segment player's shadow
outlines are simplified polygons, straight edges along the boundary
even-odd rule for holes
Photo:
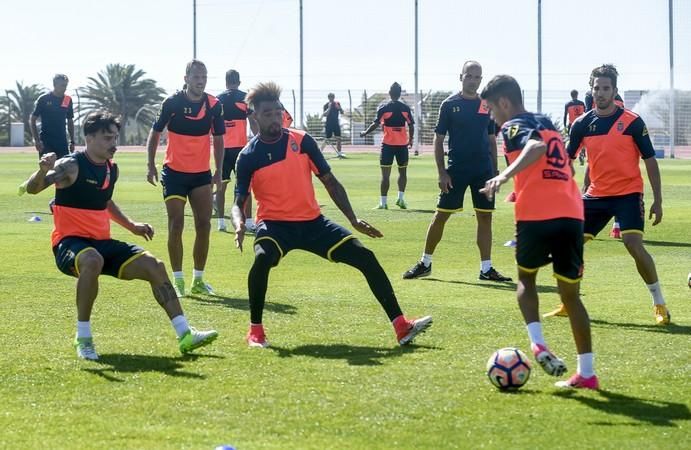
[[[202,355],[186,355],[173,358],[167,357],[147,355],[117,354],[100,354],[98,360],[93,362],[103,367],[95,367],[81,369],[87,372],[100,376],[109,381],[116,382],[124,382],[125,380],[116,376],[116,374],[129,373],[157,372],[174,377],[180,377],[194,379],[202,379],[207,378],[203,375],[183,370],[185,367],[181,362],[197,360]],[[207,355],[203,357],[216,358],[221,358],[221,357]]]
[[[691,420],[691,412],[686,404],[673,402],[645,399],[629,396],[609,391],[601,390],[597,391],[598,397],[580,395],[574,390],[563,390],[552,394],[558,397],[577,401],[589,407],[609,414],[627,417],[637,422],[631,423],[619,423],[607,421],[603,422],[596,422],[592,424],[609,426],[618,425],[631,425],[635,426],[648,425],[667,427],[679,427],[674,421]]]
[[[620,322],[615,322],[591,318],[590,322],[595,325],[620,329],[625,329],[660,333],[667,334],[674,334],[691,335],[691,326],[683,325],[679,325],[672,323],[663,326],[650,324],[643,324]]]
[[[382,361],[386,359],[399,357],[405,354],[410,353],[418,349],[437,349],[439,348],[428,346],[419,346],[414,344],[389,348],[381,347],[357,346],[345,344],[313,344],[300,346],[290,349],[291,348],[269,347],[277,353],[279,357],[286,358],[296,356],[305,356],[322,359],[342,360],[346,361],[349,365],[360,366],[374,366],[383,365]]]
[[[213,294],[201,296],[197,295],[188,295],[184,298],[192,299],[199,303],[210,305],[222,305],[229,308],[244,311],[249,311],[249,302],[247,298],[241,299]],[[280,314],[293,315],[297,314],[298,308],[292,305],[273,302],[266,302],[264,308],[267,312],[268,311]]]
[[[407,209],[393,208],[388,211],[403,213],[417,213],[432,214],[436,212],[435,210],[427,209]]]
[[[445,283],[458,284],[469,286],[480,287],[490,289],[500,290],[512,292],[516,292],[517,284],[514,282],[470,282],[455,280],[446,280],[430,277],[421,279],[425,281],[441,282]],[[554,286],[548,286],[538,285],[537,288],[538,293],[558,293],[558,288]]]
[[[671,247],[691,248],[691,243],[683,242],[658,241],[644,240],[643,243],[648,246]]]

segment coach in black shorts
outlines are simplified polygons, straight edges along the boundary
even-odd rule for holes
[[[34,110],[30,119],[30,128],[39,157],[45,154],[53,152],[59,158],[63,157],[74,150],[75,138],[73,116],[73,103],[71,97],[65,94],[68,83],[68,77],[63,74],[56,74],[53,79],[53,91],[43,94],[37,99]],[[41,121],[41,129],[39,134],[37,126],[37,120]],[[69,134],[69,144],[67,138],[66,127]]]

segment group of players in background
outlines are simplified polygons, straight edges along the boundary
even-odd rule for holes
[[[86,150],[68,154],[64,122],[72,117],[71,100],[64,94],[68,78],[60,74],[54,80],[55,91],[39,98],[31,123],[40,157],[39,168],[21,187],[28,193],[37,193],[55,183],[56,191],[52,243],[58,269],[77,278],[77,331],[74,343],[79,358],[98,359],[90,327],[91,310],[97,294],[99,274],[150,281],[154,297],[167,313],[178,337],[180,351],[185,353],[212,342],[219,333],[190,328],[178,299],[187,293],[182,270],[184,210],[188,200],[194,217],[193,276],[191,294],[214,294],[204,277],[214,205],[218,214],[218,229],[225,232],[225,192],[234,170],[236,179],[231,218],[237,248],[242,251],[246,231],[254,232],[254,261],[248,275],[250,326],[245,339],[250,347],[268,347],[262,316],[270,272],[290,250],[301,249],[359,269],[387,315],[400,345],[406,345],[433,323],[430,315],[410,320],[403,313],[387,275],[376,258],[350,231],[321,215],[312,183],[312,173],[323,183],[329,195],[356,231],[377,239],[383,234],[354,213],[343,185],[337,180],[312,135],[290,127],[292,120],[280,101],[281,89],[272,82],[258,84],[247,94],[239,90],[240,74],[233,69],[226,73],[227,90],[217,97],[206,93],[207,69],[201,61],[193,60],[186,67],[184,88],[166,99],[147,139],[148,182],[155,185],[160,179],[155,157],[161,134],[167,127],[168,141],[160,178],[168,219],[168,250],[173,277],[172,284],[162,261],[138,246],[111,239],[110,219],[148,240],[155,234],[151,225],[133,221],[110,199],[119,173],[113,157],[120,128],[119,119],[107,112],[92,112],[84,122]],[[652,296],[656,324],[665,325],[670,321],[653,261],[642,243],[645,215],[639,159],[643,158],[654,196],[650,212],[654,226],[663,219],[660,174],[645,124],[640,117],[616,104],[618,73],[612,64],[594,68],[590,77],[592,109],[572,101],[567,106],[568,147],[548,117],[525,111],[520,86],[510,75],[497,75],[479,93],[483,69],[477,61],[467,61],[460,74],[461,91],[442,101],[433,142],[440,192],[435,213],[427,231],[422,257],[402,278],[413,279],[431,275],[432,254],[442,238],[445,224],[453,213],[462,211],[465,193],[469,187],[477,221],[477,243],[481,257],[479,279],[494,282],[512,281],[494,268],[491,261],[492,213],[498,188],[514,177],[518,303],[526,324],[534,358],[549,375],[560,376],[567,370],[563,360],[550,351],[544,339],[539,315],[536,275],[540,267],[551,263],[563,305],[547,316],[569,316],[577,351],[577,372],[557,386],[596,389],[600,386],[594,368],[589,319],[579,293],[583,267],[583,242],[594,238],[614,216],[619,220],[622,238]],[[387,209],[388,182],[394,158],[399,170],[397,206],[405,209],[406,168],[414,134],[412,110],[400,100],[401,86],[395,82],[388,91],[392,100],[380,106],[374,121],[360,136],[365,136],[381,125],[384,132],[380,161],[382,173],[379,209]],[[331,93],[325,108],[327,138],[337,137],[337,156],[343,159],[337,115],[344,113]],[[575,183],[572,162],[584,148],[587,153],[588,167],[583,196]],[[501,132],[507,168],[499,173],[496,135]],[[36,135],[35,118],[42,119],[41,136]],[[253,200],[257,204],[254,222],[250,217]],[[448,160],[443,142],[449,133]],[[247,123],[255,136],[248,141]],[[72,124],[69,129],[73,151],[74,133]],[[214,170],[209,166],[213,147]]]

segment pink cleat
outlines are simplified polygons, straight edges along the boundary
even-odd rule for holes
[[[580,389],[584,389],[599,390],[599,381],[596,375],[587,378],[583,377],[579,374],[575,374],[566,381],[560,381],[555,383],[555,386],[561,388]]]
[[[560,376],[564,374],[567,369],[564,361],[556,356],[543,345],[539,344],[531,344],[531,349],[536,360],[546,373],[552,376]]]

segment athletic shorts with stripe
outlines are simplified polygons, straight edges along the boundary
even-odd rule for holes
[[[238,147],[234,148],[226,148],[224,151],[224,156],[222,174],[222,181],[228,183],[231,179],[231,174],[235,169],[236,162],[240,152],[242,151],[243,147]]]
[[[64,238],[53,248],[56,264],[60,271],[67,275],[77,277],[79,276],[79,271],[76,265],[77,260],[81,253],[88,249],[94,249],[103,257],[104,265],[101,274],[107,275],[118,278],[122,278],[122,272],[129,263],[143,254],[144,249],[136,245],[112,239],[98,240],[80,237],[69,236]]]
[[[380,167],[392,167],[394,158],[399,168],[403,168],[407,167],[409,159],[409,150],[407,145],[396,145],[382,144],[380,156]]]
[[[301,249],[315,254],[332,261],[331,255],[340,245],[349,240],[356,237],[348,230],[321,215],[315,219],[308,221],[284,221],[264,220],[258,223],[254,245],[272,245],[278,248],[281,258],[293,249]]]
[[[520,269],[527,272],[536,272],[541,267],[551,263],[555,278],[569,282],[577,282],[582,278],[583,270],[583,222],[577,219],[569,218],[558,218],[544,221],[517,221],[517,230],[516,261]]]
[[[485,182],[493,177],[490,171],[485,172],[478,175],[472,174],[465,174],[453,171],[448,171],[453,187],[446,193],[440,191],[437,207],[438,211],[454,213],[453,212],[463,211],[464,197],[467,189],[470,188],[473,205],[474,209],[484,212],[492,212],[495,208],[494,198],[489,201],[485,195],[478,191],[485,186]]]
[[[163,188],[163,197],[166,201],[171,198],[177,198],[186,200],[190,192],[196,188],[211,184],[212,177],[210,171],[195,173],[189,173],[176,171],[165,165],[161,172],[161,184]]]
[[[645,216],[645,208],[643,198],[643,194],[639,193],[626,194],[628,195],[595,198],[586,196],[583,198],[584,202],[584,213],[585,217],[584,230],[584,234],[590,237],[594,237],[605,227],[613,216],[618,220],[622,234],[633,233],[643,234],[644,230]]]

